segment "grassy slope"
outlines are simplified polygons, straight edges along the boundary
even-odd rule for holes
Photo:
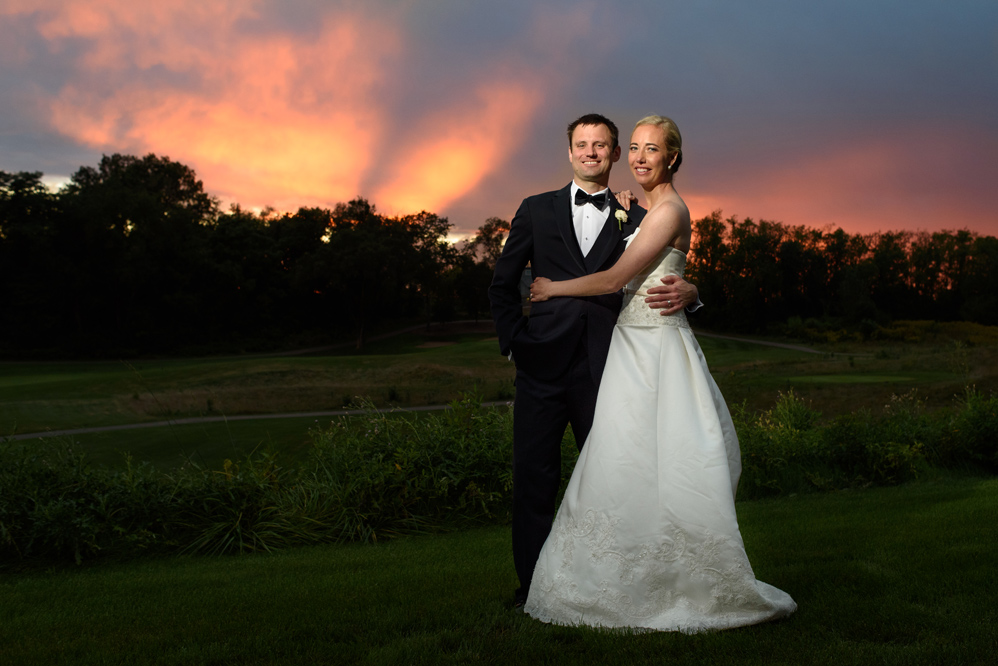
[[[0,434],[157,421],[170,418],[296,412],[341,409],[357,395],[370,396],[378,405],[444,404],[476,386],[486,401],[512,398],[513,366],[499,354],[489,325],[457,329],[437,328],[374,342],[361,354],[291,357],[244,357],[92,363],[0,363]],[[948,405],[968,381],[983,390],[998,390],[998,346],[988,337],[967,344],[938,336],[923,342],[842,343],[822,348],[832,353],[821,355],[702,336],[699,343],[729,404],[746,402],[750,409],[770,409],[781,391],[794,390],[827,416],[887,404],[891,395],[916,388],[931,408]],[[260,446],[295,454],[308,446],[308,429],[316,424],[314,418],[184,426],[82,435],[73,438],[99,462],[119,463],[122,451],[167,466],[192,455],[212,464]]]
[[[424,405],[445,403],[477,385],[488,400],[512,396],[511,366],[496,351],[496,343],[480,335],[469,340],[464,335],[449,346],[420,348],[427,340],[418,336],[401,336],[392,348],[360,355],[294,357],[260,357],[91,363],[0,363],[0,433],[7,433],[122,424],[189,416],[253,414],[341,409],[359,395],[371,397],[378,404]]]
[[[546,626],[508,609],[514,582],[507,528],[492,528],[450,535],[404,539],[376,546],[356,545],[308,548],[273,555],[206,559],[163,559],[66,571],[0,575],[0,663],[13,666],[24,664],[468,664],[668,663],[673,664],[887,664],[988,663],[998,645],[998,611],[994,592],[998,569],[998,480],[962,480],[740,503],[738,509],[746,546],[758,577],[792,593],[800,608],[788,621],[707,635],[644,634],[636,635]]]

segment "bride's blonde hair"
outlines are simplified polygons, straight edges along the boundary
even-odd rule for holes
[[[667,117],[659,115],[649,115],[639,120],[635,125],[635,129],[640,126],[645,125],[653,125],[662,129],[665,135],[666,145],[666,153],[667,161],[674,153],[676,156],[675,161],[672,165],[671,169],[673,173],[677,172],[682,162],[682,138],[677,125],[673,120]]]

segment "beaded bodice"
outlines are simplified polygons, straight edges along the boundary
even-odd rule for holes
[[[670,326],[684,328],[689,328],[685,312],[681,310],[673,315],[663,316],[656,310],[650,309],[644,299],[649,288],[661,285],[660,279],[669,275],[683,276],[686,258],[683,252],[672,247],[666,247],[650,264],[625,286],[623,303],[617,322],[617,326]],[[628,240],[628,244],[638,234],[640,228]]]

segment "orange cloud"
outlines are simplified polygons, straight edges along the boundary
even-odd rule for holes
[[[592,24],[593,3],[558,12],[538,8],[518,44],[510,44],[508,53],[533,54],[534,66],[502,53],[491,59],[487,72],[473,71],[475,83],[456,97],[444,91],[432,110],[405,109],[406,122],[393,124],[389,115],[397,106],[398,84],[415,73],[405,59],[422,47],[406,41],[406,6],[367,8],[361,3],[338,3],[317,14],[313,25],[295,30],[277,25],[267,15],[275,5],[256,0],[161,0],[153,4],[127,0],[0,0],[0,14],[16,15],[75,71],[56,93],[40,98],[54,130],[100,152],[156,153],[192,166],[212,193],[229,202],[289,209],[302,205],[328,206],[362,194],[387,212],[402,214],[422,210],[441,212],[465,197],[480,198],[476,190],[488,176],[510,170],[512,157],[522,145],[544,98],[580,68],[567,54],[574,39],[589,39],[599,51],[611,42]]]
[[[247,205],[329,203],[355,197],[384,123],[376,92],[384,77],[384,60],[398,51],[399,37],[391,27],[347,12],[328,17],[308,36],[248,30],[238,22],[255,19],[252,2],[209,3],[187,0],[153,3],[108,0],[86,3],[45,3],[33,6],[38,12],[37,31],[48,39],[52,50],[63,49],[69,38],[84,42],[78,77],[48,103],[54,128],[84,144],[109,152],[156,152],[193,166],[212,192]],[[4,8],[28,11],[24,2]],[[377,39],[377,52],[371,53],[371,38]]]
[[[413,147],[400,149],[402,156],[386,155],[385,164],[392,166],[391,179],[376,191],[374,199],[394,211],[438,211],[479,184],[489,174],[501,168],[509,168],[509,159],[514,149],[520,145],[528,124],[540,101],[540,92],[530,84],[499,81],[481,84],[475,94],[469,96],[469,100],[434,114],[421,123]]]
[[[405,41],[407,2],[394,8],[346,2],[320,11],[313,26],[295,31],[275,25],[265,14],[275,6],[256,0],[161,0],[153,4],[128,0],[0,0],[0,14],[20,15],[55,55],[64,54],[76,72],[57,93],[41,100],[54,130],[102,152],[157,153],[192,166],[213,194],[244,205],[288,209],[303,205],[327,206],[362,194],[389,212],[401,214],[425,209],[444,213],[447,206],[475,192],[487,176],[510,168],[510,160],[527,136],[543,97],[578,66],[565,54],[572,39],[593,38],[592,4],[557,12],[537,9],[519,44],[510,44],[509,53],[532,53],[545,67],[508,61],[502,53],[491,59],[488,72],[474,71],[475,84],[455,102],[441,101],[431,110],[406,109],[407,122],[393,125],[388,113],[397,106],[395,84],[414,73],[405,58],[421,48]],[[600,49],[609,41],[596,40]]]

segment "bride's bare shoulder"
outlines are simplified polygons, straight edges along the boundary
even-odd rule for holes
[[[690,214],[688,208],[685,203],[680,197],[676,196],[665,199],[649,210],[642,225],[646,225],[649,221],[653,224],[673,224],[685,227],[690,226]]]

